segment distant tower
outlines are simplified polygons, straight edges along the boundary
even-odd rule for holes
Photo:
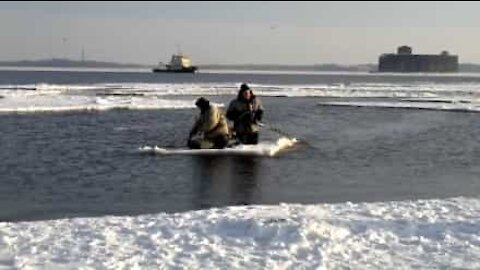
[[[81,58],[81,62],[85,62],[85,51],[83,46],[82,45]]]
[[[63,59],[67,59],[67,44],[68,38],[64,37],[62,38],[63,50]]]

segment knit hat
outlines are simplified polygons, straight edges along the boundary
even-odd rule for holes
[[[201,97],[196,100],[195,105],[200,108],[202,108],[208,106],[209,106],[209,101],[206,99],[202,97]]]
[[[250,90],[249,86],[245,83],[243,83],[240,87],[240,91],[243,91],[241,92],[248,90]]]

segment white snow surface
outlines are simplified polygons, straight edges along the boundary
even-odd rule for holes
[[[480,112],[480,103],[467,103],[461,102],[439,101],[430,101],[432,102],[424,101],[413,101],[409,101],[389,102],[369,101],[371,102],[360,101],[338,102],[321,102],[317,104],[322,105],[340,106],[363,107],[372,107],[393,108],[416,109],[438,110],[447,111],[459,111]]]
[[[112,216],[12,223],[0,222],[0,269],[480,269],[480,198],[459,198],[390,202],[324,204],[308,205],[292,204],[239,206],[169,214],[164,213],[135,216]]]
[[[142,97],[124,97],[110,96],[98,97],[94,96],[66,95],[18,95],[14,97],[0,99],[0,112],[18,112],[22,113],[29,112],[45,112],[68,111],[97,111],[118,109],[144,110],[149,109],[166,109],[195,108],[194,100],[172,100],[153,97],[148,98]]]
[[[112,83],[86,84],[36,84],[14,85],[0,85],[0,112],[33,112],[78,110],[143,109],[166,109],[193,108],[196,97],[201,96],[224,96],[235,97],[241,82],[233,83]],[[358,101],[350,101],[349,98],[367,98],[361,106],[374,106],[412,108],[425,108],[441,110],[455,110],[478,111],[480,107],[480,84],[475,82],[455,83],[414,82],[409,83],[335,83],[295,85],[255,84],[249,84],[257,95],[261,96],[339,98],[341,103],[357,106]],[[382,98],[384,103],[376,103],[376,98]]]
[[[157,146],[143,146],[139,148],[139,151],[146,153],[150,153],[160,155],[231,155],[254,156],[263,156],[272,157],[281,151],[294,145],[299,141],[295,138],[282,137],[274,141],[264,141],[259,143],[255,145],[242,145],[242,144],[231,147],[233,148],[215,149],[168,149]]]

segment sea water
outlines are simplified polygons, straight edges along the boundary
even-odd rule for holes
[[[352,73],[209,72],[194,74],[153,74],[146,72],[29,71],[0,71],[0,221],[46,220],[73,217],[98,217],[108,215],[136,215],[164,212],[170,213],[227,206],[290,203],[323,203],[374,202],[478,196],[480,189],[480,132],[479,117],[480,77],[475,74],[457,74],[437,75],[419,74],[407,75]],[[265,125],[261,131],[261,140],[275,140],[286,134],[299,139],[300,143],[274,157],[242,157],[154,156],[142,154],[138,149],[141,145],[157,145],[170,148],[183,148],[197,112],[193,105],[196,98],[203,95],[219,106],[226,106],[236,95],[239,85],[247,82],[265,105]]]

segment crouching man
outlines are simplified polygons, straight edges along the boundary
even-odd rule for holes
[[[227,146],[229,138],[229,131],[226,119],[222,109],[210,104],[208,100],[202,97],[197,100],[195,104],[200,110],[200,114],[196,120],[190,132],[188,140],[188,147],[192,149],[220,149]]]

